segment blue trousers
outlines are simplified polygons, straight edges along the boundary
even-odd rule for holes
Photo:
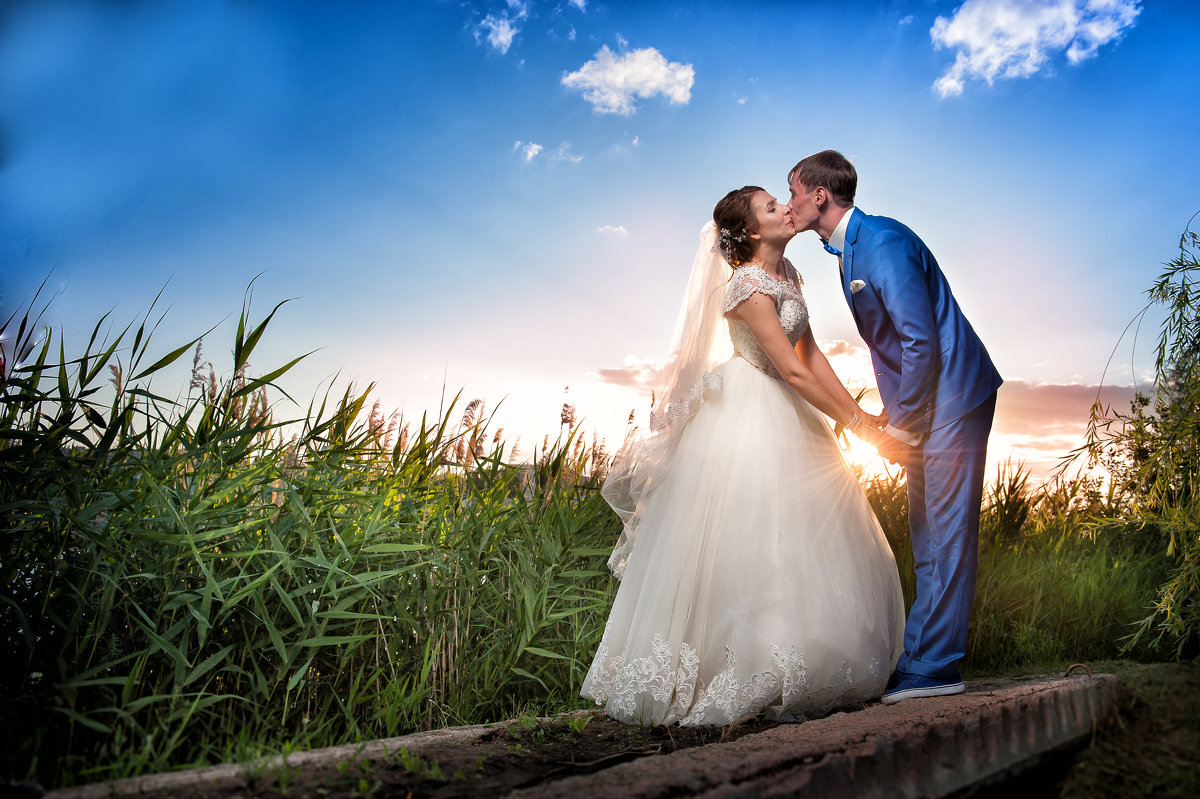
[[[907,619],[904,638],[904,649],[896,670],[948,681],[961,679],[957,662],[965,655],[969,617],[976,584],[979,521],[983,490],[987,439],[992,423],[996,400],[996,394],[962,418],[928,434],[915,463],[906,464],[911,540],[915,563],[916,597]]]

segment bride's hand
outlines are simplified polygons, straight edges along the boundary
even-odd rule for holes
[[[862,416],[863,422],[869,426],[881,430],[887,426],[888,422],[888,416],[885,408],[879,415],[873,415],[863,411]]]

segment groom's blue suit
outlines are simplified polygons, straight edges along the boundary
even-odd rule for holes
[[[906,465],[917,592],[905,629],[905,649],[896,670],[947,681],[959,680],[957,661],[965,654],[968,619],[975,588],[979,517],[987,440],[1001,379],[981,341],[963,315],[932,253],[909,228],[890,218],[866,215],[854,208],[848,222],[842,256],[843,290],[860,332],[871,353],[879,390],[892,427],[925,437],[917,455]]]

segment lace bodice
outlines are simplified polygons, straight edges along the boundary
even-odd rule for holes
[[[747,265],[736,269],[727,289],[724,311],[726,315],[756,292],[772,297],[776,304],[780,324],[790,343],[795,345],[807,330],[809,319],[807,306],[801,292],[802,280],[790,262],[784,261],[788,282],[780,281],[757,265]],[[735,354],[770,376],[779,377],[778,373],[746,323],[737,319],[729,319],[729,330]]]

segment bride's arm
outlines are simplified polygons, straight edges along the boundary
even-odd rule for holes
[[[848,425],[859,411],[858,405],[839,382],[837,391],[831,391],[814,371],[802,362],[784,333],[779,321],[774,301],[763,294],[755,292],[728,313],[728,317],[739,319],[747,324],[750,330],[784,381],[804,399],[837,422]]]
[[[885,458],[901,465],[908,465],[916,452],[914,448],[895,439],[881,429],[876,429],[875,425],[881,421],[886,425],[886,415],[876,417],[862,410],[837,377],[827,359],[817,346],[810,327],[795,348],[797,356],[826,390],[850,402],[865,424],[855,430],[856,435],[874,446]]]
[[[863,421],[873,425],[879,418],[862,410],[833,370],[826,357],[816,344],[810,327],[805,332],[795,349],[800,360],[828,392],[836,396],[844,395],[844,399],[853,404],[854,412],[858,414]]]

